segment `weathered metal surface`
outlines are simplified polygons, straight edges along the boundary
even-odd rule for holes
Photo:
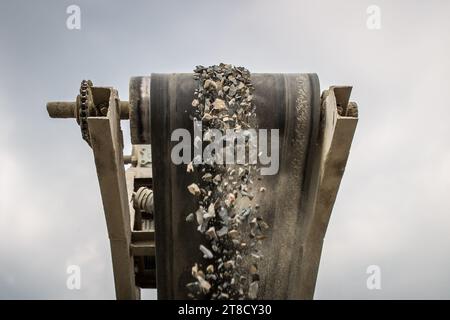
[[[151,126],[150,115],[150,89],[151,77],[133,77],[130,79],[129,92],[130,114],[130,131],[132,144],[151,144],[151,131],[150,124]]]
[[[306,261],[304,271],[308,278],[310,288],[306,288],[310,293],[308,298],[313,298],[315,284],[319,267],[321,253],[323,242],[331,214],[337,195],[347,162],[354,133],[356,129],[358,118],[352,115],[357,115],[357,105],[353,102],[349,102],[351,87],[331,87],[329,90],[324,91],[322,102],[322,121],[321,125],[322,129],[319,139],[321,156],[319,175],[319,188],[315,202],[314,209],[310,212],[304,239],[305,247],[304,258]],[[338,111],[342,105],[346,107],[341,109],[348,115],[339,115]],[[336,89],[339,93],[339,95],[335,95]],[[354,108],[351,112],[349,107]],[[350,117],[348,113],[352,114]]]
[[[151,145],[133,145],[131,159],[132,166],[126,170],[127,188],[129,199],[130,214],[132,213],[131,225],[132,231],[131,238],[130,251],[134,258],[135,266],[135,275],[136,285],[141,288],[156,288],[156,282],[155,245],[154,239],[153,206],[153,194],[151,190],[152,184],[151,153]]]
[[[75,102],[54,101],[56,102],[48,102],[47,105],[47,109],[48,113],[51,118],[76,118],[76,110],[77,106],[76,102]]]
[[[153,191],[150,189],[145,187],[141,187],[135,192],[134,201],[134,206],[141,210],[143,210],[147,212],[148,213],[153,214],[154,210]]]
[[[145,241],[136,241],[131,244],[130,249],[131,247],[131,252],[133,256],[155,256],[155,245],[154,241],[147,240]]]
[[[140,295],[139,290],[135,285],[134,268],[134,262],[130,251],[131,237],[130,214],[128,204],[128,199],[123,162],[123,149],[122,132],[120,129],[120,121],[118,100],[116,91],[112,88],[109,103],[109,109],[106,117],[94,117],[88,118],[88,123],[91,140],[91,144],[94,155],[108,232],[111,248],[116,294],[117,299],[138,299]]]
[[[51,118],[77,118],[77,103],[75,102],[53,101],[55,102],[47,102],[47,112]],[[125,119],[129,119],[129,112],[130,106],[128,101],[119,101],[120,111],[120,119],[124,120]]]
[[[304,298],[297,288],[306,285],[301,276],[302,252],[303,248],[301,240],[302,217],[312,207],[317,189],[318,166],[313,163],[318,154],[316,149],[319,126],[320,106],[320,94],[317,76],[313,74],[252,74],[252,82],[255,88],[254,98],[257,109],[257,116],[260,129],[280,129],[280,169],[277,175],[263,177],[264,183],[267,187],[267,197],[261,200],[262,214],[271,227],[266,246],[263,250],[266,258],[259,267],[263,276],[259,297],[269,299]],[[195,84],[191,74],[174,74],[170,75],[152,74],[151,91],[152,135],[159,138],[152,140],[155,207],[158,296],[163,299],[174,299],[186,298],[185,285],[191,280],[190,267],[197,261],[201,261],[201,254],[198,249],[201,242],[200,234],[191,226],[185,223],[186,215],[196,209],[194,201],[185,188],[193,181],[186,173],[186,166],[175,166],[170,159],[170,151],[175,142],[170,142],[170,133],[177,128],[186,128],[193,134],[192,123],[189,117]]]

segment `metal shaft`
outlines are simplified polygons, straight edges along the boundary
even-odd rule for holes
[[[77,118],[76,110],[77,112],[77,106],[76,102],[54,101],[56,102],[47,102],[47,109],[48,113],[51,118]],[[120,119],[129,119],[129,115],[130,105],[128,101],[120,101]]]

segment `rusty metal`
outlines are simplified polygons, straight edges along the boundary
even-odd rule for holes
[[[75,118],[76,120],[78,111],[77,102],[59,101],[54,101],[52,102],[48,102],[46,107],[48,113],[51,118],[61,118],[59,119],[68,118]],[[129,115],[130,105],[127,101],[119,101],[120,115],[120,119],[125,120],[129,119]]]

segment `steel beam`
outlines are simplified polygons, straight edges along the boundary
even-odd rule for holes
[[[349,102],[351,87],[332,87],[322,93],[321,119],[321,130],[319,138],[320,152],[319,185],[312,214],[308,219],[304,240],[301,270],[303,284],[300,288],[298,295],[309,299],[313,298],[324,238],[346,165],[358,119],[354,114],[357,110],[353,109],[351,117],[349,113]],[[350,102],[353,108],[357,108],[356,103]]]
[[[120,128],[120,110],[116,91],[111,88],[111,94],[108,113],[106,117],[94,117],[88,118],[88,123],[91,141],[101,193],[110,243],[116,293],[117,299],[139,299],[140,295],[139,287],[138,289],[135,284],[134,265],[133,257],[130,251],[131,237],[131,222],[123,158],[123,141],[122,132]]]

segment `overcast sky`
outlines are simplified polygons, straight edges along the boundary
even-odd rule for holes
[[[245,66],[252,72],[314,72],[319,75],[322,89],[334,84],[349,84],[354,86],[352,97],[359,104],[360,118],[346,170],[326,236],[315,294],[316,299],[387,298],[450,298],[450,150],[448,140],[450,135],[448,98],[450,63],[450,1],[316,1],[248,1],[45,1],[1,0],[0,8],[0,298],[76,299],[115,298],[109,244],[92,153],[84,141],[74,120],[50,120],[44,105],[49,100],[74,100],[82,79],[88,78],[98,85],[115,86],[123,100],[128,99],[128,81],[131,76],[148,75],[153,72],[190,72],[196,64],[210,65],[224,62]],[[66,285],[66,267],[72,264],[80,265],[82,274],[82,290],[67,290]],[[68,30],[66,9],[71,3],[81,7],[81,30]],[[381,290],[368,290],[366,268],[375,264],[381,268]],[[367,7],[373,4],[381,8],[381,30],[370,30],[367,26]],[[144,297],[153,298],[155,292],[145,292]]]

